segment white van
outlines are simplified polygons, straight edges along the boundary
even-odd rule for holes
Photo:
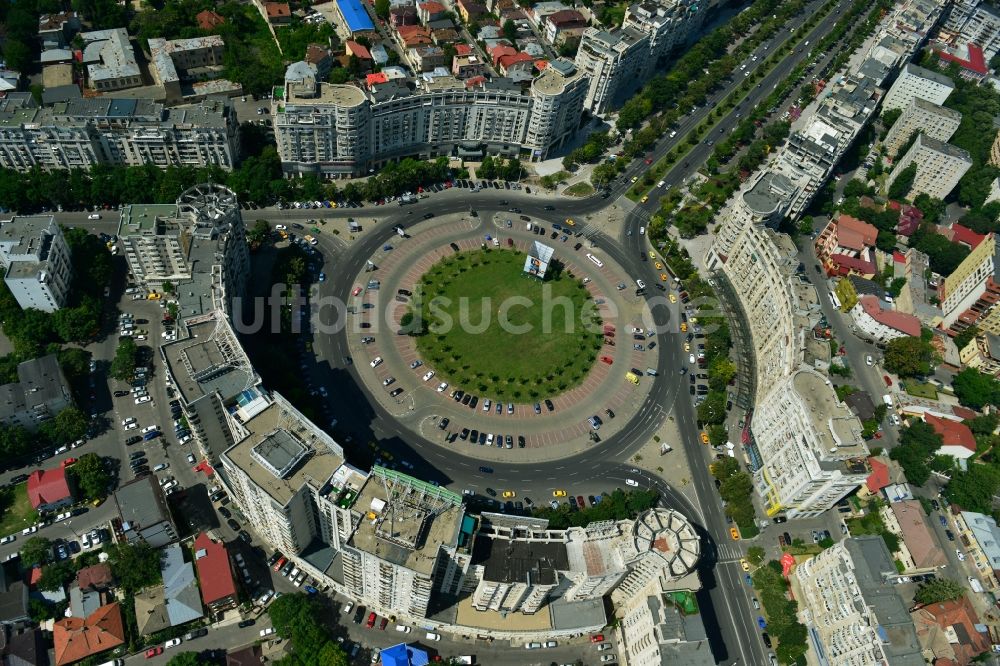
[[[542,644],[538,642],[530,642],[525,645],[525,649],[531,650],[536,649],[540,649],[542,646]]]

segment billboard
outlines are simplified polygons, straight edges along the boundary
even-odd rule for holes
[[[540,278],[544,278],[546,271],[554,253],[554,249],[537,241],[533,241],[524,265],[524,272],[530,275]]]

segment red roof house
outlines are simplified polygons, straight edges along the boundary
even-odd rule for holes
[[[196,19],[201,30],[210,31],[219,26],[225,23],[224,17],[211,10],[203,10],[196,15]]]
[[[473,53],[472,47],[470,45],[463,43],[459,43],[454,46],[455,52],[457,56],[470,55]]]
[[[896,233],[902,235],[909,237],[916,231],[923,219],[924,215],[921,210],[913,206],[906,205],[900,207],[900,215],[897,224]]]
[[[869,457],[868,461],[872,470],[865,482],[866,486],[870,493],[877,494],[890,483],[888,466],[874,457]]]
[[[224,544],[212,540],[207,533],[202,532],[194,541],[195,563],[201,588],[202,599],[205,606],[216,612],[223,609],[237,605],[237,591],[228,552]]]
[[[446,17],[447,13],[447,8],[438,2],[430,0],[418,4],[418,15],[422,22],[426,23],[438,20]]]
[[[505,77],[515,70],[530,71],[534,63],[534,58],[528,54],[523,52],[513,54],[503,55],[498,60],[498,64],[501,72]]]
[[[369,50],[363,45],[350,39],[345,42],[345,49],[347,54],[356,56],[359,60],[373,60]]]
[[[945,235],[952,241],[963,245],[967,247],[971,250],[976,248],[986,237],[986,235],[980,234],[960,224],[956,223],[951,226],[950,233],[946,231]]]
[[[969,80],[982,81],[988,75],[989,71],[982,48],[973,43],[967,44],[967,57],[963,57],[943,51],[937,53],[941,66],[946,67],[951,63],[956,63],[960,69],[960,76]]]
[[[867,278],[875,273],[874,248],[878,233],[878,229],[872,225],[846,214],[841,214],[831,219],[815,241],[815,248],[817,257],[823,265],[828,275],[838,275],[858,274]]]
[[[27,482],[27,491],[32,507],[42,511],[51,511],[72,504],[73,498],[65,473],[65,468],[60,466],[56,468],[45,470],[36,470],[29,475]]]
[[[851,309],[850,313],[860,336],[877,343],[884,344],[893,339],[907,336],[916,337],[921,336],[921,327],[920,320],[915,316],[897,311],[882,309],[877,297],[870,295],[865,295],[860,297],[857,304]]]
[[[265,9],[268,21],[272,24],[287,24],[291,22],[291,11],[288,2],[265,2]]]
[[[936,433],[942,437],[942,445],[938,453],[945,455],[949,455],[955,458],[964,459],[973,455],[976,451],[976,440],[970,429],[963,423],[946,418],[941,418],[929,413],[924,413],[924,421],[933,427]]]
[[[979,619],[968,598],[964,595],[961,599],[930,604],[911,612],[918,639],[924,650],[933,654],[935,665],[952,666],[967,666],[977,656],[990,650],[992,641]]]
[[[124,644],[125,636],[121,612],[118,603],[113,603],[101,607],[86,618],[69,617],[55,622],[53,628],[53,635],[55,658],[57,666],[69,664],[114,648]]]

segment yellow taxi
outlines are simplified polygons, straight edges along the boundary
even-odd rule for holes
[[[681,332],[687,332],[688,328],[688,326],[686,322],[681,322],[680,327]]]
[[[739,532],[736,527],[732,527],[729,529],[731,537],[734,540],[739,540],[740,536]]]
[[[638,178],[637,176],[633,176],[630,180],[631,183],[633,184],[637,182]]]
[[[514,491],[506,490],[507,491],[503,491],[502,496],[504,498],[512,498],[516,496],[516,494]]]
[[[656,259],[657,257],[656,252],[651,250],[648,254],[651,259]]]
[[[665,282],[669,279],[667,274],[665,273],[660,273],[659,276],[660,280]]]
[[[656,270],[663,270],[664,266],[660,261],[656,261],[654,264]]]
[[[649,198],[648,195],[644,195],[641,199],[641,203],[643,203],[643,204],[647,202]]]
[[[568,493],[564,490],[559,489],[561,490],[554,490],[552,494],[553,494],[553,497],[561,498],[562,497],[566,497]]]
[[[569,226],[575,226],[575,222],[573,219],[569,218],[568,217],[565,221],[565,225],[566,224]]]
[[[690,352],[690,343],[686,342],[683,343],[684,351],[686,352]]]
[[[677,301],[677,299],[675,295],[673,294],[669,294],[669,299],[671,303],[676,303]]]
[[[147,299],[150,300],[158,300],[162,299],[162,294],[155,292],[153,293],[148,294]]]
[[[703,444],[709,444],[710,442],[709,438],[706,432],[702,431],[701,433],[700,431],[700,439]]]
[[[750,566],[749,562],[745,559],[741,559],[740,564],[744,572],[749,572],[750,570]]]

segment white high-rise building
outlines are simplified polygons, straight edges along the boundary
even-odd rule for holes
[[[911,63],[904,66],[883,100],[883,110],[896,109],[905,109],[914,97],[918,97],[939,105],[943,104],[955,87],[951,79],[946,76]]]
[[[0,262],[4,269],[4,281],[22,308],[53,312],[64,306],[69,292],[72,269],[70,252],[59,227],[52,216],[31,216],[27,217],[15,217],[0,223]]]
[[[911,188],[906,198],[911,199],[919,193],[925,193],[934,198],[943,199],[950,193],[973,164],[970,154],[965,150],[921,134],[903,157],[897,161],[889,178],[890,183],[894,182],[903,170],[915,162],[917,169]]]
[[[891,128],[883,143],[890,156],[895,156],[898,151],[909,139],[913,132],[920,132],[929,137],[944,142],[948,141],[960,125],[962,114],[958,111],[941,106],[918,97],[914,97]]]
[[[798,565],[794,573],[802,593],[798,596],[800,621],[807,626],[812,657],[822,666],[923,666],[925,662],[915,628],[906,605],[896,589],[901,577],[881,536],[866,535],[847,539],[840,542]]]
[[[494,154],[517,156],[526,151],[532,159],[544,159],[577,131],[582,114],[586,80],[569,61],[555,60],[533,81],[527,91],[507,78],[470,84],[450,76],[430,77],[416,81],[416,91],[398,82],[389,82],[367,92],[356,86],[322,83],[305,63],[293,63],[286,74],[284,98],[273,103],[273,121],[278,148],[286,174],[316,173],[328,177],[361,175],[389,161],[405,156],[431,157],[457,154],[466,158]]]

